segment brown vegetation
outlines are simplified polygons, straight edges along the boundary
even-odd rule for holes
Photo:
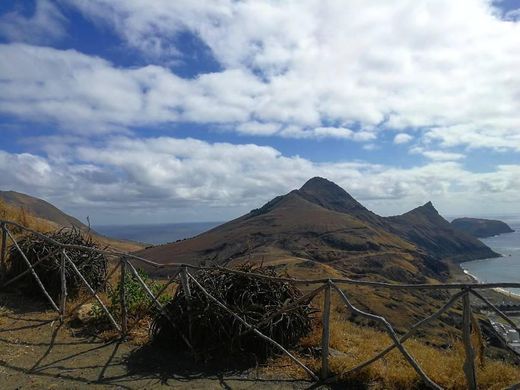
[[[165,307],[168,315],[160,313],[153,321],[151,331],[154,341],[162,346],[167,346],[175,350],[186,350],[208,358],[221,358],[223,354],[236,354],[251,353],[261,360],[278,350],[254,334],[248,326],[207,297],[207,292],[250,325],[257,327],[260,332],[287,348],[295,346],[301,337],[309,333],[311,329],[311,316],[313,312],[308,301],[300,303],[289,311],[279,312],[284,305],[303,296],[301,291],[290,283],[247,276],[247,273],[253,272],[267,276],[277,276],[272,268],[262,267],[254,267],[245,263],[237,269],[245,274],[235,274],[216,269],[200,270],[194,273],[194,279],[203,286],[205,292],[192,281],[189,295],[182,284]]]

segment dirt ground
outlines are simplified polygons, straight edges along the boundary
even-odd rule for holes
[[[195,367],[185,359],[170,352],[145,346],[140,347],[130,342],[105,342],[98,337],[81,334],[80,330],[59,323],[56,312],[48,311],[43,304],[22,296],[0,292],[0,390],[21,389],[78,389],[86,387],[96,389],[114,388],[119,389],[160,389],[164,388],[209,389],[303,389],[311,387],[311,382],[290,380],[274,380],[267,378],[262,378],[261,369],[238,370],[224,373],[220,370],[208,367]]]

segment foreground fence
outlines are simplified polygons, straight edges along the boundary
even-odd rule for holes
[[[265,335],[256,327],[252,325],[209,293],[190,271],[206,268],[189,264],[179,263],[160,264],[131,254],[112,250],[105,250],[60,243],[40,233],[10,221],[0,220],[2,243],[0,250],[0,275],[2,279],[1,288],[5,288],[30,272],[52,307],[58,314],[61,321],[86,302],[82,302],[66,314],[67,289],[65,271],[67,262],[81,280],[93,299],[97,301],[115,329],[124,337],[129,333],[128,319],[127,294],[124,283],[128,270],[133,275],[152,302],[175,328],[175,323],[158,299],[172,283],[180,283],[189,300],[192,288],[198,288],[211,301],[229,313],[244,325],[247,329],[278,349],[306,372],[313,381],[332,382],[337,380],[339,376],[330,376],[329,367],[329,345],[331,294],[336,293],[347,308],[352,312],[380,323],[391,338],[392,344],[371,358],[342,373],[343,376],[359,371],[380,359],[396,348],[428,387],[435,389],[442,389],[439,385],[432,381],[405,347],[403,343],[417,332],[419,328],[435,320],[458,302],[462,302],[463,311],[462,336],[465,352],[465,360],[463,368],[468,389],[477,389],[478,384],[475,367],[475,353],[471,341],[471,322],[472,312],[470,296],[473,296],[494,312],[520,334],[520,328],[498,308],[483,296],[478,290],[497,288],[520,288],[520,283],[497,283],[475,284],[462,283],[442,284],[396,284],[340,278],[320,279],[298,279],[283,277],[276,277],[219,267],[224,272],[237,273],[250,277],[265,278],[297,284],[313,285],[315,288],[293,302],[289,302],[277,311],[269,314],[258,323],[261,324],[292,309],[302,302],[310,301],[324,291],[322,318],[323,327],[321,345],[321,372],[317,374],[276,341]],[[366,312],[354,306],[340,285],[357,285],[399,290],[449,290],[455,292],[443,306],[432,314],[416,323],[403,336],[398,336],[390,323],[383,317]],[[121,282],[120,297],[120,321],[116,321],[114,316],[82,274],[66,252],[71,249],[76,249],[103,254],[116,260],[116,266],[108,275],[107,280],[119,269]],[[61,255],[60,273],[61,277],[61,292],[59,302],[55,302],[46,289],[35,270],[36,265],[52,255]],[[34,263],[30,262],[20,247],[12,232],[13,227],[19,231],[35,234],[55,248],[53,252]],[[173,274],[159,292],[154,294],[139,274],[134,264],[144,264],[155,268],[172,269]],[[6,281],[6,272],[7,242],[9,238],[24,260],[28,269]],[[190,346],[189,341],[185,338],[185,342]]]

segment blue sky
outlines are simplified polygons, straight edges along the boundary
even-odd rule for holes
[[[373,210],[384,215],[400,213],[430,200],[446,215],[520,214],[520,49],[520,0],[404,1],[230,1],[45,0],[7,1],[0,3],[0,185],[0,189],[11,189],[42,197],[82,219],[88,214],[95,223],[139,223],[223,220],[240,215],[318,175],[332,179]]]

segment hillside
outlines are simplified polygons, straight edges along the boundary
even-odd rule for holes
[[[21,193],[13,191],[0,191],[0,200],[7,204],[18,208],[22,207],[25,211],[38,218],[52,222],[60,226],[70,227],[73,226],[84,230],[89,228],[77,219],[65,213],[56,207],[44,200]]]
[[[0,219],[4,219],[16,222],[34,230],[45,232],[56,230],[65,227],[69,228],[74,227],[79,229],[92,235],[93,239],[102,246],[107,246],[117,250],[128,252],[134,251],[144,248],[143,244],[130,241],[113,239],[99,234],[95,231],[91,230],[77,219],[65,213],[51,204],[41,199],[24,194],[12,191],[0,191]]]
[[[514,232],[514,230],[503,221],[486,219],[472,218],[457,218],[451,222],[451,225],[457,229],[465,232],[475,237],[482,238],[490,237],[501,234]]]
[[[431,203],[425,205],[399,216],[385,218],[377,215],[364,207],[339,186],[323,178],[312,178],[300,189],[275,198],[260,208],[191,239],[150,248],[139,253],[144,256],[159,262],[178,261],[196,263],[203,261],[213,261],[218,263],[250,257],[262,257],[268,261],[281,256],[303,258],[322,263],[334,264],[335,268],[362,274],[373,269],[378,276],[385,276],[381,269],[391,267],[393,262],[399,262],[398,270],[389,270],[395,280],[414,280],[426,277],[442,278],[445,268],[438,260],[450,259],[459,261],[498,256],[493,251],[476,239],[453,228],[450,223],[440,216]],[[404,270],[413,270],[414,275],[403,275]],[[407,267],[402,266],[403,259],[407,259]]]
[[[500,256],[474,237],[456,228],[441,216],[434,207],[432,203],[428,202],[426,204],[399,216],[386,218],[390,225],[390,230],[397,235],[411,241],[424,251],[438,258],[450,259],[459,262]]]

